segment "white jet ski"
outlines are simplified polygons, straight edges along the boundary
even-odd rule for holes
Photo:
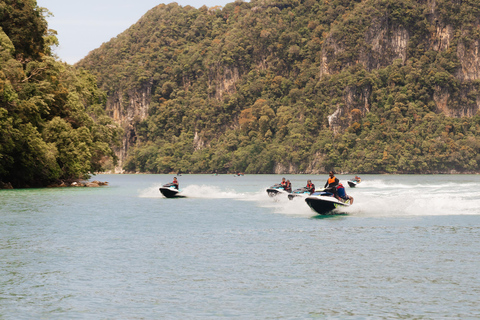
[[[345,213],[337,209],[346,208],[350,206],[350,200],[340,200],[336,199],[332,193],[324,191],[317,192],[305,198],[306,203],[310,206],[310,208],[316,212],[321,215],[326,215],[345,214]]]
[[[296,189],[291,192],[293,193],[288,194],[289,201],[290,200],[292,200],[296,198],[305,198],[311,195],[310,191],[309,191],[304,187],[302,188]]]
[[[287,192],[281,184],[276,184],[266,189],[266,191],[270,197],[274,197],[279,195],[282,194],[289,194],[291,193]]]

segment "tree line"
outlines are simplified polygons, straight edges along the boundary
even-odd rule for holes
[[[54,31],[49,29],[45,18],[49,13],[46,9],[38,7],[35,1],[2,0],[0,4],[0,188],[43,187],[88,178],[91,174],[113,166],[116,160],[112,147],[119,145],[123,132],[105,112],[106,93],[98,88],[96,79],[92,74],[61,62],[53,55],[52,48],[59,44]]]

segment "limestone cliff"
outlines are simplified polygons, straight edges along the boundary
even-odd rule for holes
[[[132,89],[125,92],[121,91],[116,92],[108,97],[107,104],[107,111],[112,118],[124,129],[125,135],[122,142],[122,148],[114,151],[119,160],[118,167],[116,168],[116,172],[120,172],[128,151],[130,147],[134,145],[136,141],[136,135],[134,125],[135,121],[144,120],[147,116],[151,98],[152,82],[145,84],[139,89]]]
[[[342,59],[342,55],[346,50],[344,42],[345,33],[331,32],[324,43],[322,50],[322,62],[319,72],[321,77],[330,75],[355,64],[359,64],[369,71],[382,68],[392,64],[396,60],[400,60],[403,65],[408,57],[409,40],[415,33],[415,29],[407,30],[404,26],[392,24],[387,16],[379,15],[370,21],[369,25],[365,32],[358,35],[362,40],[355,43],[360,43],[358,56],[356,60],[351,60],[339,65],[338,61]],[[430,50],[439,52],[449,50],[452,46],[456,46],[456,55],[460,64],[455,74],[456,80],[460,83],[466,84],[480,79],[480,43],[479,39],[471,41],[467,44],[464,39],[468,37],[468,31],[455,28],[446,22],[440,20],[435,0],[427,1],[429,10],[425,16],[431,26],[429,35],[422,39],[422,45]],[[328,118],[330,128],[336,133],[343,131],[355,121],[351,115],[353,110],[359,110],[363,116],[368,110],[370,95],[369,88],[346,88],[343,107],[338,106]],[[452,110],[451,95],[450,90],[437,86],[433,97],[438,112],[442,112],[451,117],[473,116],[480,109],[480,95],[475,98],[475,102],[458,105]],[[470,90],[468,86],[458,94],[460,98],[468,95]],[[480,28],[480,22],[472,27],[473,30]],[[346,21],[344,28],[353,28]],[[362,10],[361,4],[356,10]],[[460,36],[454,36],[461,32]]]

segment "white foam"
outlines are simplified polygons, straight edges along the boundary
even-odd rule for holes
[[[462,183],[446,181],[432,183],[422,181],[414,185],[393,181],[387,181],[380,179],[364,181],[355,188],[346,188],[348,194],[354,197],[354,204],[342,211],[351,215],[379,217],[386,216],[427,216],[450,215],[480,215],[480,191],[476,182],[470,182]],[[281,198],[277,196],[277,200],[268,202],[261,206],[272,207],[275,213],[306,215],[311,214],[310,209],[303,199],[297,198],[293,201],[289,201],[287,197]]]
[[[381,179],[363,181],[357,188],[346,187],[347,193],[354,197],[354,204],[345,210],[352,215],[377,217],[386,216],[414,216],[457,215],[480,215],[480,192],[479,183],[470,181],[459,184],[458,182],[445,180],[433,182],[421,181],[417,184],[404,184],[400,182]],[[233,189],[225,189],[217,186],[192,184],[181,189],[183,194],[190,198],[219,199],[231,199],[254,202],[258,207],[270,208],[273,213],[287,214],[292,215],[310,216],[316,214],[308,207],[303,198],[288,199],[287,195],[283,194],[273,197],[269,197],[264,187],[255,186],[256,190],[249,192],[239,192]],[[158,183],[139,191],[139,196],[146,198],[162,198],[159,188],[162,184]]]
[[[351,207],[353,211],[363,215],[382,216],[388,216],[397,215],[404,216],[447,215],[475,215],[480,214],[480,193],[475,191],[468,191],[474,186],[460,185],[453,183],[445,183],[440,185],[432,184],[405,185],[399,184],[388,184],[376,183],[374,187],[348,191],[354,198],[354,205]]]
[[[204,185],[199,186],[197,185],[189,185],[182,189],[182,194],[188,197],[193,198],[197,198],[220,199],[241,199],[245,197],[245,194],[241,193],[237,193],[236,191],[229,189],[223,190],[218,187],[214,186]]]
[[[161,184],[155,184],[147,188],[139,190],[138,193],[139,193],[139,197],[144,198],[163,198],[163,195],[160,193],[159,188],[163,185]]]
[[[236,192],[233,190],[223,190],[218,187],[214,186],[202,185],[189,185],[184,188],[180,188],[182,195],[191,198],[221,199],[241,199],[245,198],[245,194]],[[145,189],[139,190],[139,197],[146,198],[163,198],[163,196],[158,189],[164,184],[159,184],[155,184]]]

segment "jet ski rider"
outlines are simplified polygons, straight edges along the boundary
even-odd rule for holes
[[[178,191],[179,189],[179,184],[176,176],[175,178],[174,176],[172,184]]]
[[[345,202],[349,200],[352,205],[354,200],[353,197],[346,194],[346,191],[344,187],[340,182],[339,184],[336,189],[337,189],[338,194],[339,198],[340,198],[345,201]]]
[[[313,194],[315,191],[315,186],[312,182],[311,180],[307,180],[307,184],[305,188],[309,192],[311,193],[309,194]]]
[[[292,188],[290,180],[287,180],[284,186],[284,190],[290,193],[292,192]]]
[[[339,184],[339,179],[335,177],[335,171],[333,170],[332,169],[329,173],[329,178],[325,184],[324,188],[325,190],[326,191],[334,194],[335,198],[339,199],[337,191],[337,187]]]

